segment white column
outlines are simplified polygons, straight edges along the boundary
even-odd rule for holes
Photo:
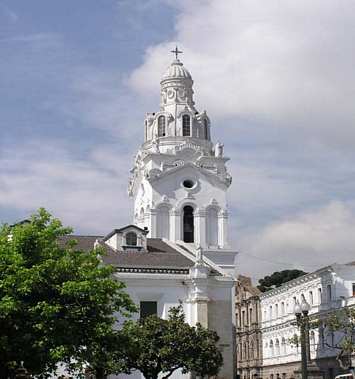
[[[177,210],[173,209],[169,211],[170,217],[170,239],[173,241],[181,240],[182,239],[181,232],[181,212]]]
[[[225,210],[221,210],[218,215],[218,231],[219,229],[218,236],[218,246],[221,248],[228,248],[228,212]]]
[[[150,225],[150,238],[156,238],[157,236],[157,213],[156,209],[151,209],[149,213]]]
[[[206,248],[206,213],[205,209],[197,209],[194,214],[194,218],[195,236],[195,241],[197,246],[201,246],[202,248]]]

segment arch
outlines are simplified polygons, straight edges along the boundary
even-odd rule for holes
[[[139,218],[142,223],[144,220],[144,213],[145,215],[144,209],[142,206],[140,210],[139,217]]]
[[[191,136],[191,119],[190,115],[184,114],[182,117],[182,132],[183,136]]]
[[[194,211],[193,207],[189,205],[185,205],[183,209],[183,241],[189,243],[193,243],[194,241]]]
[[[137,235],[136,233],[131,231],[132,232],[129,232],[125,235],[126,243],[127,246],[137,246]]]
[[[209,139],[208,126],[208,121],[206,118],[203,120],[204,132],[204,136],[207,141]]]
[[[275,344],[275,353],[278,357],[280,354],[280,344],[278,339],[276,339]]]
[[[165,116],[162,115],[158,117],[158,137],[164,137],[166,134],[166,120]]]
[[[157,237],[160,238],[165,238],[169,239],[170,235],[170,218],[169,214],[170,208],[168,205],[161,205],[157,207]]]
[[[326,288],[327,292],[327,301],[329,304],[332,300],[332,288],[331,284],[328,284]]]
[[[254,346],[254,342],[252,341],[251,341],[249,347],[250,351],[249,355],[250,359],[254,358],[255,356]]]
[[[218,209],[215,207],[208,207],[206,211],[206,238],[208,246],[218,246]]]
[[[270,340],[269,345],[270,356],[273,357],[274,355],[274,345],[272,340]]]
[[[313,351],[315,351],[315,333],[316,332],[312,331],[310,333],[310,349]]]
[[[315,304],[314,303],[313,291],[309,291],[309,304],[311,305]]]
[[[282,349],[281,353],[282,355],[286,355],[286,342],[285,337],[282,337],[281,345]]]
[[[281,302],[281,316],[284,316],[285,314],[285,303],[283,302]]]

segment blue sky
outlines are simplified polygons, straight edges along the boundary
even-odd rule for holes
[[[286,1],[270,0],[267,6],[263,0],[182,0],[178,1],[164,0],[84,0],[52,2],[41,0],[0,0],[0,221],[10,223],[24,218],[42,205],[81,233],[104,233],[131,221],[131,205],[126,192],[128,176],[135,152],[142,140],[144,113],[157,110],[159,101],[159,79],[171,59],[170,51],[177,43],[184,52],[182,59],[194,78],[197,109],[206,109],[212,121],[213,139],[224,142],[226,154],[231,157],[229,168],[234,178],[229,199],[231,211],[231,240],[240,253],[238,261],[240,272],[254,277],[286,267],[300,267],[309,272],[328,263],[354,260],[355,226],[355,142],[354,73],[355,55],[353,51],[355,4],[344,0]]]

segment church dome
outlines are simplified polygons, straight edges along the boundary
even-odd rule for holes
[[[161,81],[163,81],[171,79],[187,79],[192,80],[191,74],[189,72],[183,65],[183,64],[179,59],[175,59],[171,64],[163,76]]]

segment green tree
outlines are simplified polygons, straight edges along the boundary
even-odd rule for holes
[[[52,217],[42,208],[29,222],[16,225],[12,227],[5,225],[0,229],[0,378],[12,378],[21,361],[30,373],[44,378],[55,369],[58,362],[66,362],[73,368],[81,368],[88,363],[102,378],[107,369],[112,370],[118,369],[111,361],[110,348],[113,340],[119,338],[113,327],[118,313],[127,315],[135,309],[129,297],[123,290],[123,284],[113,279],[113,267],[102,264],[101,258],[103,251],[95,248],[90,252],[84,252],[76,249],[75,242],[71,241],[64,246],[58,242],[60,238],[71,233],[71,228],[64,228],[59,220]],[[100,368],[95,357],[101,345],[101,358],[105,356]]]
[[[279,272],[275,272],[271,275],[270,276],[266,276],[263,278],[259,280],[259,284],[257,287],[261,292],[265,292],[281,286],[282,284],[294,279],[298,277],[306,274],[307,273],[301,270],[294,269],[292,270],[284,270]]]
[[[331,313],[325,318],[319,320],[316,326],[319,328],[320,333],[325,345],[339,351],[336,358],[340,365],[344,369],[348,369],[353,367],[351,359],[355,352],[355,308],[351,307],[345,307]]]
[[[181,369],[183,373],[192,372],[201,376],[217,374],[223,362],[222,354],[217,347],[217,343],[219,339],[218,335],[213,331],[207,329],[198,324],[194,328],[185,322],[183,313],[182,306],[170,309],[168,319],[166,320],[161,319],[156,316],[150,316],[136,322],[132,321],[127,321],[124,325],[122,332],[127,340],[126,347],[124,354],[124,363],[129,370],[137,370],[141,371],[146,379],[156,379],[160,373],[163,379],[170,377],[175,370]]]

